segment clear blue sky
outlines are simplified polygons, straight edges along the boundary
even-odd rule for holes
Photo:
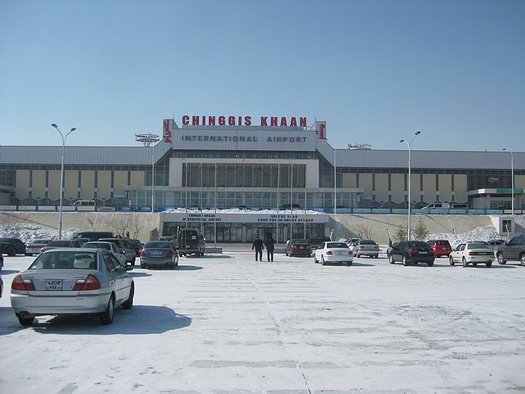
[[[137,146],[134,133],[162,133],[162,119],[172,117],[180,124],[181,115],[307,116],[309,125],[316,119],[327,121],[327,135],[332,147],[345,148],[348,144],[367,143],[375,149],[407,149],[399,141],[422,129],[422,134],[413,142],[412,149],[453,150],[498,150],[504,146],[525,152],[525,0],[348,0],[223,0],[87,0],[0,0],[0,145],[61,145],[60,135],[49,125],[56,122],[64,133],[74,126],[78,129],[67,139],[67,145]]]

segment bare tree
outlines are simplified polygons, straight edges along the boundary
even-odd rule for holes
[[[356,229],[355,233],[357,234],[359,238],[364,239],[372,239],[373,227],[369,222],[361,222],[356,225]]]

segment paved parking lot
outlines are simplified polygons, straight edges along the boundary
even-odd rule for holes
[[[9,285],[15,273],[27,267],[32,258],[7,256],[2,274],[6,288],[0,303],[0,393],[96,393],[100,392],[177,393],[254,393],[439,392],[452,393],[525,392],[525,268],[518,265],[483,267],[451,267],[445,258],[437,259],[434,267],[391,265],[384,259],[355,258],[353,266],[322,266],[307,258],[292,258],[277,254],[274,263],[256,263],[250,250],[230,251],[226,245],[223,255],[181,258],[179,270],[171,271],[132,270],[137,289],[134,309],[117,311],[113,325],[104,327],[94,318],[38,318],[38,323],[28,329],[20,326],[9,305]]]

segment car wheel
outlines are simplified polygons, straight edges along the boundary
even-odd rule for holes
[[[379,254],[376,254],[375,257],[377,260],[379,258]]]
[[[321,255],[321,263],[322,265],[326,265],[326,263],[324,259],[324,257],[325,256]]]
[[[16,251],[13,249],[9,249],[7,253],[8,256],[12,257],[16,255]]]
[[[502,265],[506,264],[506,259],[505,261],[501,252],[497,254],[497,259],[499,264]]]
[[[114,315],[114,306],[115,302],[114,297],[112,294],[109,300],[105,311],[101,314],[100,319],[102,324],[107,325],[112,324]]]
[[[392,255],[391,254],[388,258],[390,264],[394,264],[395,262],[395,261]]]
[[[454,260],[453,260],[452,256],[449,256],[449,264],[452,266],[456,265],[455,264]]]
[[[473,266],[476,267],[477,267],[477,263],[473,263]]]
[[[462,261],[463,267],[467,267],[468,266],[468,262],[466,260],[464,256],[462,259]]]
[[[315,256],[315,253],[313,257],[313,261],[316,265],[318,262],[318,261]]]
[[[434,261],[431,261],[427,263],[428,268],[429,267],[432,267],[434,265]]]
[[[407,260],[406,256],[403,256],[402,262],[404,266],[408,266],[409,264],[408,260]]]
[[[487,268],[490,268],[492,266],[492,262],[487,262],[486,265]]]
[[[144,269],[145,268],[145,264],[141,263],[140,266],[141,269]]]
[[[33,324],[35,317],[32,315],[28,314],[23,316],[21,315],[19,315],[17,316],[19,321],[22,326],[28,326],[32,324]]]
[[[128,297],[127,301],[122,304],[122,308],[126,310],[127,310],[131,309],[133,305],[134,293],[134,284],[132,283],[130,287],[129,297]]]
[[[520,262],[522,266],[525,266],[525,253],[524,253],[520,255]]]
[[[353,262],[352,261],[348,261],[350,262],[347,262],[347,266],[352,266]]]

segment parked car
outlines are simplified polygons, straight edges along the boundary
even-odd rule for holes
[[[119,262],[125,267],[127,263],[125,255],[118,249],[117,245],[112,242],[100,241],[90,241],[82,245],[82,248],[95,248],[100,249],[107,250],[113,253]]]
[[[394,264],[396,262],[402,262],[404,266],[411,265],[416,265],[419,263],[425,263],[429,266],[433,266],[435,257],[428,244],[423,241],[401,241],[393,244],[387,249],[387,254],[390,264]]]
[[[448,240],[428,240],[427,243],[435,257],[439,257],[446,256],[448,257],[452,250],[452,248]]]
[[[112,242],[117,246],[118,250],[126,256],[126,261],[128,264],[135,265],[136,256],[135,252],[133,248],[127,239],[119,238],[99,238],[98,241],[108,242]]]
[[[17,238],[0,238],[0,254],[6,254],[9,256],[14,256],[17,254],[26,254],[26,245],[21,239]]]
[[[180,255],[196,254],[197,255],[204,256],[205,248],[205,240],[202,234],[200,234],[197,230],[193,229],[184,229],[177,232],[176,242],[176,246]]]
[[[26,247],[26,255],[31,256],[34,254],[38,254],[40,253],[42,248],[46,246],[51,240],[52,239],[35,239],[27,244]]]
[[[450,204],[448,203],[439,202],[435,202],[425,206],[422,208],[420,209],[430,209],[428,210],[436,209],[440,210],[441,209],[448,209],[450,208]]]
[[[143,246],[143,243],[138,239],[128,239],[128,240],[135,252],[136,257],[140,257],[140,252]]]
[[[78,239],[73,239],[71,240],[53,240],[49,242],[45,246],[41,248],[41,252],[57,248],[81,248],[84,243],[84,242]]]
[[[499,246],[496,252],[496,256],[499,264],[506,264],[507,261],[519,261],[523,267],[525,264],[525,235],[522,235],[511,238],[510,240]]]
[[[296,256],[311,257],[311,249],[310,245],[306,239],[297,239],[295,240],[291,240],[287,243],[286,248],[286,253],[285,251],[286,256],[292,257]]]
[[[347,243],[343,242],[337,242],[332,241],[328,242],[324,242],[323,246],[315,250],[313,259],[315,263],[321,262],[322,266],[331,263],[345,263],[348,265],[352,265],[353,259],[353,255]]]
[[[330,237],[324,236],[322,237],[314,237],[310,238],[307,240],[312,250],[319,248],[323,246],[325,242],[330,241],[331,241]]]
[[[179,257],[177,251],[171,242],[167,241],[150,241],[145,244],[140,253],[140,268],[150,268],[162,266],[165,266],[171,269],[175,269],[178,264]]]
[[[452,202],[449,203],[450,209],[462,209],[464,210],[469,208],[469,207],[468,203],[461,203],[452,201]]]
[[[493,250],[497,250],[499,247],[505,243],[505,240],[501,239],[493,239],[488,241],[487,241],[491,246]]]
[[[494,259],[494,252],[491,246],[486,242],[481,241],[479,242],[469,242],[460,244],[449,254],[449,263],[453,266],[457,263],[461,263],[465,268],[470,264],[476,267],[478,263],[484,263],[486,267],[490,268]]]
[[[102,324],[109,324],[113,323],[114,309],[120,306],[124,309],[129,309],[133,306],[134,290],[134,283],[132,278],[111,252],[100,249],[76,248],[61,248],[42,252],[34,261],[27,270],[15,276],[11,286],[11,304],[20,323],[25,326],[33,323],[36,316],[47,315],[98,314]]]
[[[359,240],[357,244],[352,248],[353,256],[356,257],[365,256],[377,258],[379,257],[379,250],[380,250],[379,246],[375,241],[371,240]]]

